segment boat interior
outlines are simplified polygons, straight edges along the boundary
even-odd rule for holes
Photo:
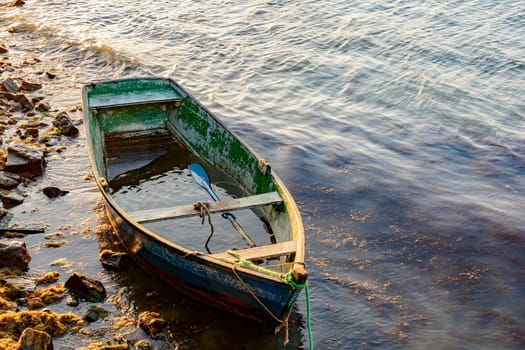
[[[196,251],[221,260],[236,260],[228,251],[233,250],[244,259],[282,271],[289,270],[286,266],[293,262],[297,247],[294,230],[297,224],[291,221],[279,184],[275,182],[267,163],[257,158],[221,124],[209,116],[209,112],[197,104],[182,91],[160,88],[143,93],[114,94],[105,91],[91,98],[89,113],[97,122],[90,126],[92,136],[90,141],[94,150],[97,176],[102,179],[111,198],[139,224],[158,235],[192,251]],[[190,164],[200,164],[206,173],[211,190],[218,198],[210,197],[209,191],[196,183],[195,175],[189,170]],[[233,221],[249,234],[252,245],[242,238]]]

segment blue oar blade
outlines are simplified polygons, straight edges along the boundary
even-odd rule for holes
[[[205,170],[201,165],[196,163],[191,163],[188,167],[193,177],[195,182],[199,185],[203,187],[206,187],[210,186],[210,181],[206,171]]]
[[[200,164],[196,163],[191,163],[188,167],[195,182],[202,187],[207,191],[214,201],[219,201],[219,197],[213,190],[211,186],[210,180],[206,171]]]

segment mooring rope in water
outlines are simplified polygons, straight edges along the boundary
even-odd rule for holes
[[[276,333],[278,333],[280,329],[284,327],[285,334],[284,339],[284,346],[289,342],[288,329],[288,319],[291,311],[291,307],[285,318],[281,320],[271,312],[271,311],[260,299],[256,294],[254,290],[243,280],[236,270],[236,267],[240,265],[235,263],[232,267],[232,270],[236,277],[252,296],[274,320],[280,324],[276,329]]]
[[[309,297],[308,286],[308,282],[305,282],[305,287],[304,285],[306,302],[307,320],[307,328],[309,343],[309,349],[312,350],[314,349],[313,344],[313,333],[311,327],[311,317],[310,319],[311,314]]]
[[[228,253],[237,259],[237,261],[232,267],[232,271],[241,283],[272,318],[281,324],[275,329],[277,334],[281,328],[284,327],[285,333],[284,346],[288,343],[289,339],[288,334],[288,321],[291,311],[291,307],[285,318],[282,320],[276,317],[269,309],[257,296],[255,292],[240,276],[236,271],[236,267],[239,266],[254,270],[280,279],[296,289],[305,289],[306,305],[307,331],[308,333],[309,349],[313,350],[313,333],[312,333],[310,316],[311,312],[310,305],[308,287],[308,282],[301,284],[296,282],[291,271],[284,273],[278,273],[268,269],[259,266],[243,258],[238,254],[231,250],[227,250]]]

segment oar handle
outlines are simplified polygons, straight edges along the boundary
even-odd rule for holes
[[[207,192],[211,197],[216,202],[220,200],[218,196],[212,188],[210,180],[208,175],[205,169],[201,165],[197,163],[192,163],[188,167],[195,182],[207,191]],[[251,247],[256,246],[254,242],[236,220],[235,216],[230,213],[226,213],[222,216],[228,220],[247,243]]]
[[[240,225],[236,220],[235,216],[229,213],[225,213],[223,217],[227,218],[237,231],[247,243],[248,244],[250,248],[255,247],[256,245],[246,232]]]
[[[211,187],[208,186],[204,188],[206,189],[206,190],[214,201],[217,202],[220,200],[218,196],[211,188]]]

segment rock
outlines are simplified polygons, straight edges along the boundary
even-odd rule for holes
[[[20,128],[26,129],[31,128],[38,128],[47,127],[49,124],[42,120],[42,118],[43,117],[34,115],[35,116],[31,116],[27,121],[23,122],[20,126]],[[26,113],[26,116],[30,116],[31,112],[27,112],[29,113]]]
[[[32,103],[35,104],[44,100],[45,98],[46,97],[41,95],[39,96],[33,96],[31,100]]]
[[[0,171],[0,188],[5,189],[12,189],[18,186],[22,181],[21,177],[16,174],[3,171]]]
[[[23,106],[19,103],[15,101],[9,101],[8,104],[8,108],[9,106],[8,112],[13,113],[20,112],[23,110]]]
[[[55,232],[53,233],[49,233],[44,235],[44,238],[47,240],[54,240],[63,239],[65,238],[65,234],[61,232]]]
[[[56,115],[54,122],[53,120],[53,125],[58,129],[60,130],[61,134],[71,137],[77,136],[79,134],[79,130],[73,124],[67,112],[63,111]]]
[[[1,91],[0,94],[1,97],[6,99],[10,101],[18,102],[23,108],[25,110],[32,110],[34,106],[27,96],[25,94],[19,93],[5,92]]]
[[[10,78],[8,78],[6,79],[0,83],[0,86],[4,91],[12,93],[16,93],[19,91],[19,87],[17,83],[12,79]]]
[[[46,187],[43,189],[43,193],[49,198],[54,198],[65,195],[70,192],[68,191],[64,191],[56,187]]]
[[[25,1],[21,0],[17,0],[13,1],[10,5],[10,6],[15,7],[19,7],[24,5],[25,3]]]
[[[7,147],[7,160],[5,170],[14,173],[30,173],[37,176],[41,175],[45,164],[43,151],[26,145],[18,144]]]
[[[21,90],[30,91],[34,91],[38,90],[42,88],[42,84],[39,83],[29,82],[25,80],[22,80],[20,87]]]
[[[51,286],[43,288],[37,288],[33,291],[32,296],[35,297],[40,298],[45,305],[47,305],[62,300],[66,291],[66,288],[59,284],[56,286]]]
[[[31,310],[37,310],[42,308],[46,306],[45,305],[41,297],[32,297],[27,299],[28,309]]]
[[[75,272],[65,283],[65,287],[69,289],[69,291],[75,295],[86,299],[93,302],[98,302],[103,301],[106,296],[106,292],[104,287],[100,281],[94,280]]]
[[[52,271],[43,275],[42,277],[38,278],[35,282],[37,285],[54,283],[58,281],[60,273],[56,271]]]
[[[70,264],[66,258],[61,258],[59,259],[55,260],[49,264],[52,266],[69,266]]]
[[[26,237],[25,236],[23,233],[8,231],[7,231],[3,233],[3,237],[7,238],[11,238],[15,239],[18,238],[22,239]]]
[[[35,281],[31,279],[23,277],[8,277],[3,279],[2,278],[2,283],[6,284],[6,283],[10,284],[8,286],[11,292],[16,290],[16,295],[10,295],[14,298],[27,294],[31,292],[35,289],[36,285]]]
[[[33,109],[34,107],[34,106],[27,96],[23,94],[16,94],[16,101],[20,103],[25,111],[29,111]]]
[[[53,345],[51,336],[45,332],[30,328],[26,328],[22,333],[18,341],[17,348],[19,350],[53,350]]]
[[[26,247],[26,243],[22,241],[0,242],[0,268],[5,267],[17,267],[26,270],[31,259],[31,257]]]
[[[55,79],[57,75],[54,73],[47,71],[45,73],[48,78],[51,79]]]
[[[16,93],[14,93],[6,91],[0,91],[0,97],[6,100],[11,101],[17,101]]]
[[[37,329],[45,332],[54,337],[58,337],[63,335],[74,326],[82,325],[83,321],[77,316],[72,313],[58,314],[46,309],[45,311],[22,311],[14,313],[6,313],[0,314],[0,323],[2,326],[2,336],[19,337],[21,331],[27,328]]]
[[[116,344],[91,344],[89,348],[91,350],[129,350],[129,345],[125,342],[126,343]]]
[[[141,313],[138,318],[138,326],[143,330],[150,336],[154,336],[159,333],[161,333],[166,323],[164,319],[162,319],[158,313],[154,312],[147,311]]]
[[[4,45],[0,44],[0,54],[3,54],[8,52],[9,51]]]
[[[45,243],[44,246],[48,248],[57,248],[62,246],[66,244],[66,242],[64,241],[50,241]]]
[[[41,101],[36,103],[34,109],[40,112],[46,112],[50,110],[51,108],[49,104]]]
[[[103,250],[100,254],[99,259],[103,267],[109,270],[115,270],[119,271],[127,269],[131,265],[132,259],[130,255],[126,253],[119,252],[115,252],[110,250]]]
[[[0,199],[3,204],[7,207],[13,207],[19,205],[24,202],[25,197],[17,193],[11,192],[6,194],[0,193]]]
[[[19,290],[16,286],[7,281],[3,280],[0,281],[1,291],[1,296],[7,299],[13,300],[17,298],[22,297],[23,297],[24,290]],[[15,271],[12,269],[11,273],[13,273],[16,275],[12,275],[11,278],[16,278],[17,275],[19,277],[22,273],[22,271]],[[5,268],[1,270],[5,270],[8,268]]]
[[[103,318],[107,317],[110,313],[108,311],[100,307],[93,305],[88,310],[84,316],[83,319],[87,322],[91,323]]]
[[[153,350],[153,348],[152,344],[148,341],[144,339],[142,339],[135,343],[134,346],[136,350]]]
[[[39,133],[39,129],[30,127],[26,127],[28,128],[25,128],[24,132],[20,132],[19,135],[22,140],[33,139],[38,139]]]
[[[10,212],[2,206],[0,206],[0,219],[2,219]],[[7,233],[4,233],[4,237],[5,235]]]

